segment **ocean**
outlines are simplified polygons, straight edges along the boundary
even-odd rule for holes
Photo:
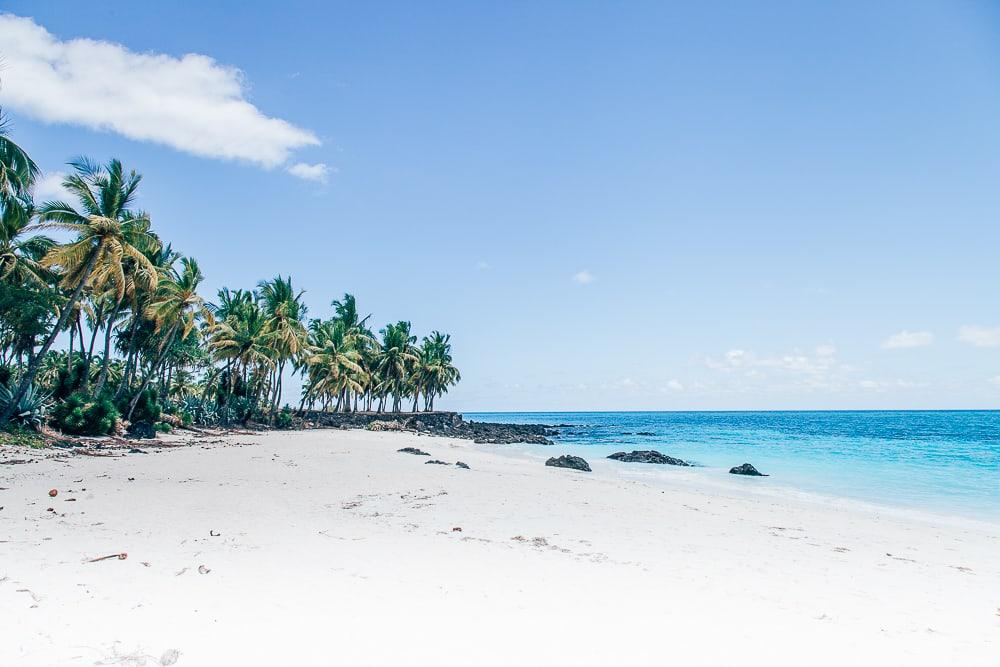
[[[751,480],[759,486],[798,491],[829,498],[839,498],[995,522],[1000,520],[1000,411],[779,411],[773,412],[611,412],[463,413],[467,420],[560,425],[555,447],[517,445],[539,456],[570,452],[593,460],[622,450],[653,449],[698,465],[700,474],[721,479],[734,466],[748,462],[770,477]]]

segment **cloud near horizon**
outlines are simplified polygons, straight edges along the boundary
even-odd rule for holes
[[[133,52],[121,44],[83,38],[60,40],[30,18],[0,13],[0,58],[2,79],[0,102],[7,108],[43,122],[69,124],[100,131],[110,131],[134,140],[154,142],[200,157],[241,161],[272,169],[286,164],[294,151],[321,144],[315,134],[276,117],[268,117],[247,100],[243,72],[200,54],[171,55]],[[315,181],[326,176],[327,166],[300,163],[288,168],[290,174]]]
[[[885,339],[882,344],[882,349],[902,349],[924,347],[931,345],[935,337],[931,332],[923,331],[911,332],[905,330],[894,334]]]
[[[978,347],[1000,347],[1000,327],[964,326],[959,329],[958,340],[972,345]]]

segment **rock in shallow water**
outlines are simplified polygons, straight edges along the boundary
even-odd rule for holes
[[[417,448],[411,447],[407,447],[397,450],[397,451],[401,453],[406,453],[416,455],[425,456],[429,456],[429,453],[423,451]]]
[[[449,463],[439,460],[435,459],[433,460],[429,460],[424,463],[426,464],[446,465],[450,465]]]
[[[557,458],[553,457],[548,459],[545,464],[546,466],[568,468],[581,471],[592,472],[588,463],[580,457],[569,455],[564,455]]]
[[[470,469],[470,467],[465,463],[461,461],[458,461],[455,463],[456,467],[464,469]]]
[[[768,475],[761,473],[752,465],[748,463],[744,463],[742,465],[731,468],[729,472],[733,474],[751,476],[768,476]]]
[[[680,459],[665,455],[655,450],[639,450],[628,453],[624,452],[618,452],[610,455],[606,458],[617,460],[623,462],[631,462],[668,465],[683,466],[689,466],[690,464]]]

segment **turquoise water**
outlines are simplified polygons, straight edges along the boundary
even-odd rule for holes
[[[620,450],[653,449],[699,464],[706,475],[726,475],[729,468],[747,461],[771,477],[757,482],[832,496],[993,521],[1000,520],[1000,411],[827,411],[821,412],[667,412],[645,413],[464,413],[467,420],[564,425],[555,441],[559,449],[595,458]]]

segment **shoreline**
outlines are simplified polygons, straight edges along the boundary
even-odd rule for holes
[[[168,436],[159,448],[107,457],[31,454],[38,463],[0,466],[0,622],[14,639],[0,647],[0,663],[18,665],[165,664],[175,649],[178,665],[225,664],[531,664],[661,664],[666,655],[684,665],[865,663],[991,665],[1000,645],[1000,565],[1000,526],[972,526],[716,487],[683,468],[649,476],[640,465],[593,458],[593,473],[552,468],[513,449],[408,433],[316,429],[221,436]],[[425,464],[426,459],[467,462],[471,469]],[[429,458],[397,452],[405,446],[421,447]],[[85,562],[122,551],[128,559]]]

